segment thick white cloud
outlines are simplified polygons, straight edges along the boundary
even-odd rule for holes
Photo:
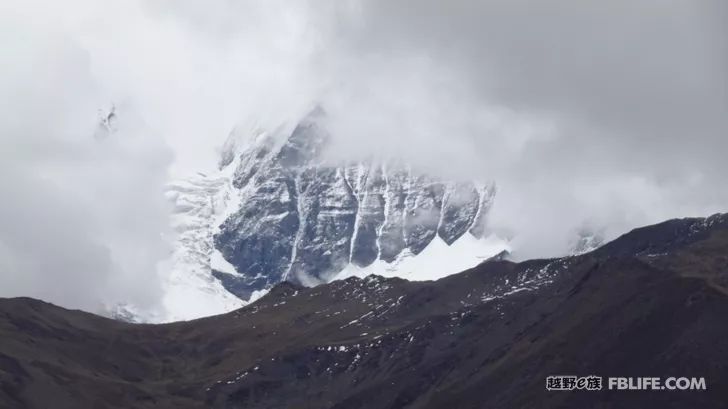
[[[162,193],[171,173],[176,176],[215,166],[215,149],[234,125],[272,127],[309,110],[316,78],[307,78],[317,34],[309,29],[307,8],[280,2],[262,2],[237,5],[233,2],[108,1],[73,0],[67,2],[11,0],[0,4],[0,95],[0,183],[3,193],[0,217],[0,296],[27,295],[78,308],[100,312],[118,303],[129,303],[148,313],[157,311],[163,290],[157,264],[169,256],[168,205]],[[115,130],[107,135],[99,131],[99,120],[114,105],[116,110]]]
[[[152,311],[157,305],[161,292],[155,265],[169,252],[163,237],[167,232],[167,204],[161,196],[172,154],[159,135],[150,131],[133,107],[120,103],[114,132],[100,131],[101,112],[111,109],[111,94],[102,77],[93,73],[92,56],[82,43],[69,10],[45,9],[29,2],[29,9],[13,8],[0,13],[5,34],[1,37],[0,88],[4,97],[0,112],[0,184],[3,195],[0,216],[0,296],[33,296],[71,307],[101,312],[117,303],[127,302]]]

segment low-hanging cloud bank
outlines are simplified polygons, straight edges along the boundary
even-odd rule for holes
[[[97,310],[102,303],[129,302],[154,309],[161,291],[155,265],[167,255],[167,209],[161,193],[169,171],[176,175],[215,165],[214,150],[233,126],[271,128],[300,117],[318,103],[324,107],[335,140],[329,152],[335,160],[375,155],[401,156],[415,166],[449,177],[495,180],[500,188],[491,220],[493,230],[514,237],[513,246],[520,258],[563,254],[577,230],[592,229],[611,237],[631,227],[667,218],[725,211],[728,198],[724,152],[728,151],[728,19],[723,1],[647,0],[627,3],[555,0],[551,2],[499,1],[263,1],[74,0],[65,2],[13,0],[0,4],[0,93],[0,183],[3,193],[0,238],[0,295],[32,295],[71,306]],[[114,103],[118,109],[117,130],[107,138],[96,138],[99,111]]]
[[[727,170],[723,156],[728,148],[728,15],[724,2],[644,1],[634,3],[557,1],[547,2],[508,1],[453,1],[446,6],[436,1],[417,2],[417,6],[400,2],[375,1],[363,3],[345,40],[340,40],[352,53],[350,68],[370,58],[365,74],[352,81],[334,121],[342,134],[352,130],[359,138],[342,142],[355,152],[386,143],[414,156],[413,160],[442,171],[497,180],[499,193],[491,219],[494,229],[515,237],[514,246],[519,257],[549,256],[565,252],[574,233],[584,229],[598,230],[610,239],[629,228],[665,219],[727,210],[728,191],[721,182]]]
[[[120,303],[131,303],[144,310],[155,310],[162,291],[156,270],[158,261],[167,256],[167,207],[162,190],[173,155],[158,133],[151,132],[133,106],[120,102],[112,130],[102,126],[101,121],[111,108],[112,95],[100,77],[94,74],[91,65],[92,57],[79,41],[65,16],[40,8],[31,15],[22,15],[22,9],[0,11],[0,23],[5,31],[0,40],[0,87],[3,97],[0,106],[0,189],[3,193],[0,216],[0,296],[32,296],[70,307],[105,313]]]

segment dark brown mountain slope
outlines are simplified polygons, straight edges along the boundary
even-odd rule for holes
[[[232,313],[194,321],[162,325],[130,325],[24,298],[0,300],[0,408],[564,408],[728,407],[728,260],[728,216],[720,215],[705,219],[682,219],[636,230],[593,252],[582,256],[520,263],[493,261],[439,281],[416,283],[373,276],[363,279],[350,279],[308,289],[283,283],[254,304]],[[707,391],[596,391],[546,392],[545,377],[556,374],[615,376],[705,376]]]

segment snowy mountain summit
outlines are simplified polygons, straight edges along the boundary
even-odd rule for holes
[[[395,273],[404,258],[417,257],[439,241],[447,248],[464,239],[476,240],[484,237],[486,216],[494,198],[495,191],[492,184],[441,181],[413,171],[404,165],[373,160],[345,165],[327,163],[322,154],[330,137],[319,120],[319,115],[313,114],[301,121],[290,134],[279,137],[263,134],[242,148],[234,140],[228,141],[222,156],[221,169],[234,167],[232,185],[240,194],[214,237],[214,245],[234,271],[214,270],[214,274],[228,290],[245,299],[254,291],[267,288],[286,280],[306,285],[327,282],[343,273],[353,274],[367,267],[385,269]],[[497,253],[483,241],[482,257]]]
[[[385,276],[398,276],[412,280],[428,280],[459,272],[507,249],[506,243],[486,233],[486,217],[494,199],[495,189],[492,183],[440,180],[393,161],[369,160],[356,163],[331,163],[323,154],[331,137],[324,128],[320,112],[309,115],[291,130],[243,135],[234,131],[222,149],[218,175],[198,175],[193,180],[174,185],[181,230],[177,270],[195,271],[195,282],[205,282],[205,293],[214,299],[222,288],[245,301],[283,281],[311,286],[354,275],[362,276],[374,273]],[[187,290],[182,291],[184,279],[176,272],[179,299],[188,299]],[[220,307],[235,303],[212,303]]]

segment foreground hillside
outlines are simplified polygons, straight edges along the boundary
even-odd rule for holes
[[[24,298],[0,300],[0,408],[527,408],[560,407],[643,408],[724,407],[728,399],[728,327],[728,215],[717,215],[710,218],[674,220],[633,231],[593,252],[574,257],[518,263],[493,260],[461,273],[433,282],[415,282],[371,276],[364,279],[353,278],[311,288],[280,284],[258,302],[231,313],[194,321],[160,325],[126,324]],[[706,391],[546,391],[545,377],[562,374],[612,376],[695,376],[707,379]]]

